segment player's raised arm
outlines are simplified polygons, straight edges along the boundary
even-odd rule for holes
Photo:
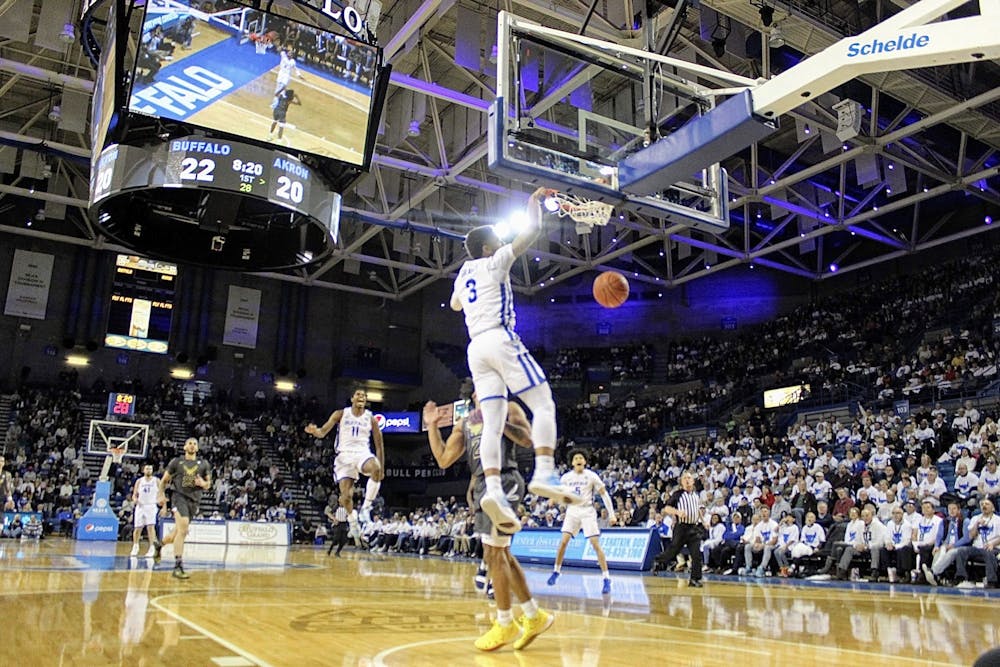
[[[529,197],[527,208],[527,227],[515,237],[511,244],[513,253],[515,257],[523,255],[538,237],[541,229],[541,210],[542,200],[553,191],[548,188],[540,187]]]
[[[449,467],[457,461],[465,451],[465,445],[463,425],[465,419],[460,419],[455,425],[447,441],[443,440],[438,424],[440,417],[436,403],[430,400],[425,406],[423,412],[424,422],[428,428],[428,437],[432,453],[440,468],[445,469]]]
[[[305,432],[319,439],[325,437],[341,419],[343,415],[343,410],[336,410],[322,427],[318,427],[313,423],[308,424],[305,428]]]

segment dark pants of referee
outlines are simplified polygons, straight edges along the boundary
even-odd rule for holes
[[[339,557],[343,548],[346,544],[348,540],[348,524],[345,522],[340,522],[333,526],[333,529],[331,535],[331,542],[328,551],[329,556],[336,546],[336,556]]]
[[[663,563],[672,564],[683,548],[688,547],[691,565],[690,576],[691,581],[700,582],[702,578],[702,542],[703,528],[700,523],[683,523],[679,522],[674,527],[672,542],[666,553],[662,557]]]

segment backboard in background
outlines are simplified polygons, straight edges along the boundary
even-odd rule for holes
[[[700,120],[725,96],[733,96],[733,106],[750,103],[741,95],[755,80],[624,46],[547,28],[501,12],[498,21],[497,98],[490,108],[490,169],[532,185],[544,185],[582,197],[597,200],[625,209],[718,233],[729,226],[726,174],[719,164],[697,156],[700,141],[716,141],[726,129],[706,126],[702,139],[685,136],[686,150],[671,150],[672,159],[647,150],[659,142],[648,130],[647,109],[655,110],[655,124],[661,137],[676,129]]]

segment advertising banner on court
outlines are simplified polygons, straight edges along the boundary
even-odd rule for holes
[[[42,320],[45,319],[54,259],[54,255],[17,249],[13,257],[4,314],[11,316]]]
[[[251,349],[256,348],[260,310],[261,294],[260,290],[234,285],[230,285],[223,338],[223,343],[227,345]]]
[[[660,551],[660,540],[653,529],[637,528],[617,528],[603,530],[598,540],[606,555],[610,569],[646,570],[651,568],[653,559]],[[553,564],[562,536],[560,528],[528,528],[514,534],[510,552],[522,562],[545,564]],[[580,532],[568,543],[564,563],[571,566],[598,567],[597,555],[587,539]]]
[[[229,544],[255,545],[290,545],[290,531],[289,524],[284,522],[259,522],[229,521],[228,526],[228,534]]]
[[[189,530],[185,542],[208,544],[227,544],[227,522],[223,520],[192,520],[189,525]],[[160,534],[161,538],[174,530],[174,519],[166,519],[160,523]]]
[[[378,413],[374,415],[380,430],[384,433],[416,433],[420,432],[421,418],[420,413],[415,412],[394,412]]]

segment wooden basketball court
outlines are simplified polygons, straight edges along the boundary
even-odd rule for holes
[[[467,561],[357,553],[348,548],[341,559],[329,557],[320,548],[212,547],[194,545],[185,560],[192,578],[183,582],[170,577],[171,553],[165,548],[163,563],[151,570],[152,560],[128,557],[128,544],[85,543],[53,538],[42,543],[0,540],[0,588],[5,598],[0,665],[465,665],[569,666],[724,665],[971,664],[977,655],[999,643],[993,618],[997,601],[981,589],[966,592],[910,586],[804,585],[707,580],[704,589],[689,589],[681,579],[615,574],[611,599],[601,598],[597,572],[566,570],[555,588],[546,586],[547,570],[528,568],[529,582],[542,606],[556,610],[556,625],[522,652],[505,647],[492,654],[477,653],[471,642],[489,627],[492,609],[473,585],[474,565]]]

